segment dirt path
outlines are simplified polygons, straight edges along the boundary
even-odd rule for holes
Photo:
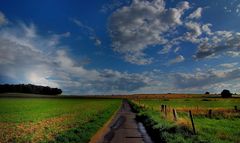
[[[152,143],[151,139],[150,138],[147,134],[144,128],[141,123],[137,123],[135,120],[136,114],[132,112],[128,103],[126,102],[128,101],[123,101],[122,106],[122,107],[119,112],[118,112],[116,117],[115,120],[112,121],[109,132],[105,135],[104,136],[102,141],[100,142],[103,143]]]

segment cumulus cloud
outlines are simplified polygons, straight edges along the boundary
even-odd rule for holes
[[[227,63],[221,64],[218,66],[225,68],[233,68],[237,65],[239,64],[236,62],[232,63]]]
[[[193,22],[188,22],[184,24],[186,25],[186,26],[189,30],[193,31],[193,36],[196,36],[197,37],[201,35],[202,34],[201,25],[199,23]]]
[[[239,51],[240,49],[240,42],[239,44],[240,37],[240,33],[237,33],[229,31],[217,31],[213,33],[213,34],[209,39],[208,37],[208,41],[203,42],[199,44],[196,54],[193,56],[198,59],[199,59],[207,57],[212,56],[219,53],[223,51]]]
[[[169,66],[170,65],[178,63],[182,62],[186,59],[181,55],[177,55],[179,56],[175,56],[177,57],[173,59],[168,62]]]
[[[236,68],[236,69],[220,71],[216,70],[209,70],[204,72],[204,71],[193,73],[180,73],[174,74],[174,78],[175,82],[174,83],[177,88],[201,88],[206,87],[210,85],[215,85],[221,83],[228,82],[232,80],[239,80],[240,74],[240,69]]]
[[[33,24],[28,25],[22,22],[17,24],[0,29],[0,68],[1,66],[0,75],[1,78],[6,77],[12,79],[16,82],[25,83],[30,83],[62,88],[64,93],[89,94],[119,93],[135,91],[147,85],[150,80],[149,78],[140,74],[134,73],[120,72],[108,69],[98,70],[85,68],[83,65],[79,65],[77,61],[72,58],[71,53],[67,52],[67,46],[64,46],[61,42],[61,38],[66,38],[71,34],[67,32],[62,34],[41,35],[37,32],[37,27]]]
[[[37,30],[33,24],[27,25],[23,23],[19,23],[12,26],[0,29],[0,63],[1,69],[0,73],[2,76],[6,76],[16,80],[20,82],[30,81],[32,83],[36,83],[38,80],[38,84],[48,85],[53,86],[58,86],[58,84],[46,79],[53,74],[50,68],[55,66],[53,57],[54,57],[53,53],[53,49],[56,45],[52,44],[52,40],[56,40],[53,38],[56,36],[50,36],[45,38],[37,34]]]
[[[168,8],[170,9],[165,8],[165,4],[164,0],[155,0],[151,1],[145,0],[134,0],[129,6],[125,6],[116,10],[109,18],[109,32],[112,39],[112,44],[113,50],[123,55],[125,60],[126,61],[131,63],[140,65],[149,64],[153,61],[143,52],[150,47],[156,45],[161,45],[167,43],[168,40],[165,37],[166,32],[168,32],[176,28],[177,26],[182,24],[181,18],[185,10],[189,9],[189,3],[185,1],[180,3],[174,8]]]
[[[187,17],[190,19],[197,19],[201,18],[202,14],[202,10],[204,10],[200,7],[198,8],[192,13]]]
[[[239,70],[236,63],[225,63],[220,66],[226,68],[230,69],[221,71],[213,70],[209,70],[203,71],[199,70],[195,73],[165,73],[158,70],[148,71],[136,73],[122,72],[110,69],[91,69],[87,68],[72,56],[68,46],[62,43],[62,39],[71,36],[71,32],[60,33],[56,34],[52,32],[47,35],[41,35],[37,26],[32,23],[28,24],[20,22],[1,27],[0,32],[0,81],[7,81],[2,79],[12,79],[17,82],[39,84],[62,88],[64,93],[73,94],[101,94],[134,93],[140,92],[144,93],[175,92],[195,92],[216,87],[216,89],[232,87],[230,81],[239,81]],[[151,63],[154,60],[146,55],[145,50],[154,45],[162,45],[166,47],[165,53],[174,48],[174,53],[179,51],[179,46],[173,47],[183,41],[193,41],[193,39],[189,39],[182,37],[177,37],[169,40],[169,33],[175,32],[176,27],[189,25],[187,29],[190,36],[195,37],[195,43],[199,44],[197,51],[195,55],[197,59],[207,57],[223,51],[227,56],[239,56],[239,33],[228,31],[211,31],[211,24],[200,24],[193,21],[183,21],[182,16],[185,10],[189,9],[189,2],[181,2],[174,8],[165,9],[165,2],[160,0],[146,1],[144,0],[140,1],[135,0],[131,5],[119,9],[111,16],[109,26],[113,42],[113,49],[123,55],[126,61],[136,64],[142,65]],[[178,55],[177,57],[169,61],[169,64],[176,64],[184,61],[185,59],[182,55]],[[87,31],[95,31],[90,27],[84,25],[79,21],[74,22]],[[204,38],[193,35],[208,35]],[[236,88],[240,86],[236,84]]]
[[[207,24],[202,25],[202,31],[209,35],[210,35],[214,34],[212,33],[210,27],[213,25],[209,23]]]
[[[195,92],[203,88],[207,85],[211,86],[224,81],[229,81],[233,79],[239,79],[240,69],[233,69],[225,71],[211,71],[205,73],[201,71],[194,74],[182,73],[164,73],[158,70],[149,71],[137,73],[121,72],[109,69],[96,70],[87,68],[82,65],[79,65],[77,61],[72,58],[71,53],[67,52],[66,47],[61,42],[61,38],[68,38],[64,36],[58,39],[59,41],[54,44],[50,41],[55,40],[56,34],[51,34],[47,36],[41,36],[37,31],[37,27],[22,23],[20,24],[16,24],[12,27],[7,27],[0,30],[0,77],[7,77],[21,83],[29,83],[45,85],[62,88],[65,94],[101,94],[134,93],[156,93],[169,91],[186,92]],[[179,55],[177,58],[170,63],[180,62],[184,60],[183,56]],[[26,32],[35,33],[30,36]],[[70,35],[65,33],[56,35]]]
[[[227,56],[234,57],[240,57],[240,52],[238,51],[227,51],[226,54]]]
[[[150,1],[146,0],[135,0],[130,4],[117,9],[110,17],[108,27],[110,36],[112,40],[112,47],[114,51],[120,53],[123,57],[124,60],[133,64],[143,65],[150,64],[154,61],[154,57],[149,56],[146,51],[151,48],[158,47],[158,54],[167,54],[171,52],[175,52],[175,49],[185,43],[192,43],[196,51],[192,57],[196,59],[200,59],[213,57],[217,57],[223,53],[229,56],[237,56],[239,48],[239,33],[231,31],[221,30],[216,31],[212,30],[213,25],[210,23],[203,23],[199,21],[203,14],[203,8],[199,7],[187,16],[185,11],[190,9],[190,4],[186,1],[179,2],[176,6],[170,8],[166,8],[166,4],[164,0],[154,0]]]

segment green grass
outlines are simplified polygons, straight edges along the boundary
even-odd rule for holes
[[[141,100],[140,103],[145,105],[150,108],[140,111],[139,116],[144,115],[151,119],[155,124],[151,127],[159,129],[164,129],[162,135],[166,142],[197,142],[220,143],[236,143],[240,142],[240,113],[238,113],[238,116],[234,116],[230,118],[223,118],[225,117],[217,118],[208,118],[204,116],[200,116],[196,115],[194,117],[194,121],[197,133],[197,136],[192,136],[190,137],[185,134],[187,130],[178,130],[178,124],[172,120],[164,119],[162,113],[159,112],[160,108],[162,104],[178,109],[185,108],[189,109],[193,109],[197,107],[203,109],[218,109],[234,109],[234,105],[240,105],[240,99],[235,98],[230,99],[212,98],[202,99],[204,98],[188,98],[184,99],[172,99],[150,100]],[[178,116],[187,120],[190,121],[188,114],[184,113],[178,112]],[[187,128],[191,132],[191,126]],[[172,133],[173,127],[176,132]]]
[[[198,118],[194,118],[195,125],[198,133],[200,137],[206,140],[208,139],[212,139],[211,140],[210,142],[219,143],[230,143],[234,142],[236,143],[240,142],[240,128],[239,130],[240,124],[240,118],[226,119],[215,119],[196,117]]]
[[[108,100],[106,99],[53,99],[37,98],[39,99],[31,98],[0,98],[0,142],[48,142],[50,141],[55,142],[65,142],[68,140],[77,140],[81,142],[88,142],[91,137],[110,117],[120,106],[121,100],[113,99]]]

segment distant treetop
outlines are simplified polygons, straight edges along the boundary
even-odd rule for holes
[[[0,84],[0,93],[25,93],[40,94],[53,95],[57,95],[62,93],[62,90],[57,88],[51,88],[47,86],[43,86],[28,84]]]
[[[229,90],[225,89],[221,92],[221,96],[224,98],[228,98],[232,97],[232,94]]]
[[[211,93],[209,92],[205,92],[205,94],[209,95]]]

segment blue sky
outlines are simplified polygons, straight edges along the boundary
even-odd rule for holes
[[[190,93],[219,92],[223,89],[229,89],[233,92],[239,92],[240,86],[240,70],[239,66],[240,52],[240,0],[234,0],[203,0],[199,1],[159,0],[99,0],[95,1],[61,0],[35,1],[29,0],[13,1],[15,0],[0,1],[0,83],[29,83],[61,88],[65,94],[120,94],[143,93],[162,93],[173,92]]]

